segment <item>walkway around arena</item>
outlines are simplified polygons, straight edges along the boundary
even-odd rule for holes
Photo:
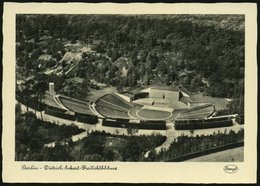
[[[230,129],[237,133],[240,130],[244,128],[244,127],[245,126],[237,124],[233,119],[233,126],[227,127],[204,129],[194,130],[192,134],[189,130],[175,130],[174,125],[172,122],[167,123],[167,129],[166,131],[154,130],[141,130],[139,129],[137,133],[134,135],[145,135],[160,134],[167,137],[165,142],[159,146],[155,149],[157,153],[163,149],[167,150],[175,139],[182,135],[194,136],[199,135],[208,135],[219,132],[224,133],[224,132],[229,133]],[[29,111],[35,113],[37,118],[40,119],[42,114],[42,119],[45,121],[51,122],[58,125],[64,125],[62,124],[69,125],[74,124],[80,128],[86,130],[85,132],[84,132],[71,137],[73,141],[77,141],[82,139],[87,136],[87,131],[91,132],[94,131],[105,131],[105,132],[117,135],[129,135],[126,128],[120,128],[108,127],[102,126],[102,121],[103,120],[99,119],[98,123],[94,125],[90,124],[83,123],[75,121],[72,121],[60,118],[46,114],[43,112],[36,111],[33,109],[29,108]],[[26,112],[27,108],[25,105],[21,104],[20,103],[22,112]],[[55,141],[54,143],[46,144],[47,146],[51,146],[55,145]],[[148,155],[149,151],[145,154]]]

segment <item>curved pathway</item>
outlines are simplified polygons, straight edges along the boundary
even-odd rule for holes
[[[63,105],[59,99],[59,95],[53,95],[53,97],[56,103],[63,109],[68,111],[69,109]]]
[[[74,142],[78,141],[88,136],[88,132],[86,131],[81,133],[80,133],[71,137],[72,138],[68,138],[70,139]],[[52,142],[52,143],[45,144],[44,147],[55,147],[56,142]]]
[[[93,104],[89,104],[89,107],[91,111],[99,117],[102,118],[106,118],[98,112],[95,107],[95,103],[91,103]]]

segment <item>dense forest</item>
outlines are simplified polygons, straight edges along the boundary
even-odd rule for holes
[[[114,86],[121,90],[127,87],[145,86],[157,84],[164,85],[182,85],[192,92],[202,92],[214,97],[223,97],[243,99],[244,91],[244,44],[245,40],[244,25],[244,16],[240,15],[16,15],[16,56],[17,70],[24,77],[51,69],[61,69],[59,73],[47,74],[58,82],[56,89],[62,92],[79,92],[73,90],[79,86],[84,87],[86,93],[91,85],[90,80]],[[80,51],[71,47],[79,44],[86,49]],[[83,78],[83,81],[75,83],[71,82],[71,78]]]
[[[203,135],[199,136],[199,135],[189,137],[184,135],[177,138],[172,142],[168,150],[161,150],[158,154],[152,153],[151,152],[150,159],[152,161],[165,161],[189,154],[204,151],[208,149],[212,149],[212,148],[226,145],[231,144],[233,144],[244,141],[244,130],[242,129],[236,133],[231,130],[228,134],[225,130],[223,134],[221,132],[210,134],[212,135]]]
[[[17,103],[15,110],[15,126],[16,128],[15,133],[15,160],[20,161],[36,161],[41,157],[45,155],[41,151],[44,145],[55,141],[61,141],[64,139],[70,138],[73,135],[79,134],[85,130],[80,129],[75,125],[68,126],[64,125],[59,126],[55,124],[47,122],[37,119],[34,113],[30,112],[22,113],[21,108]]]

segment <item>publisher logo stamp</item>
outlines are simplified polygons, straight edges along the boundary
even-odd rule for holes
[[[238,171],[238,167],[235,165],[229,164],[231,165],[227,165],[222,169],[227,173],[236,173]]]

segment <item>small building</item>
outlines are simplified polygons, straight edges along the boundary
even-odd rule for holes
[[[54,93],[55,95],[54,82],[50,82],[49,85],[49,92]]]
[[[100,88],[106,88],[108,86],[106,84],[102,83],[97,83],[97,86]]]
[[[124,94],[114,93],[119,96],[128,102],[132,102],[134,99],[134,95],[127,93]]]
[[[16,82],[17,88],[20,92],[21,91],[23,90],[23,86],[24,82],[23,80],[17,80]]]

